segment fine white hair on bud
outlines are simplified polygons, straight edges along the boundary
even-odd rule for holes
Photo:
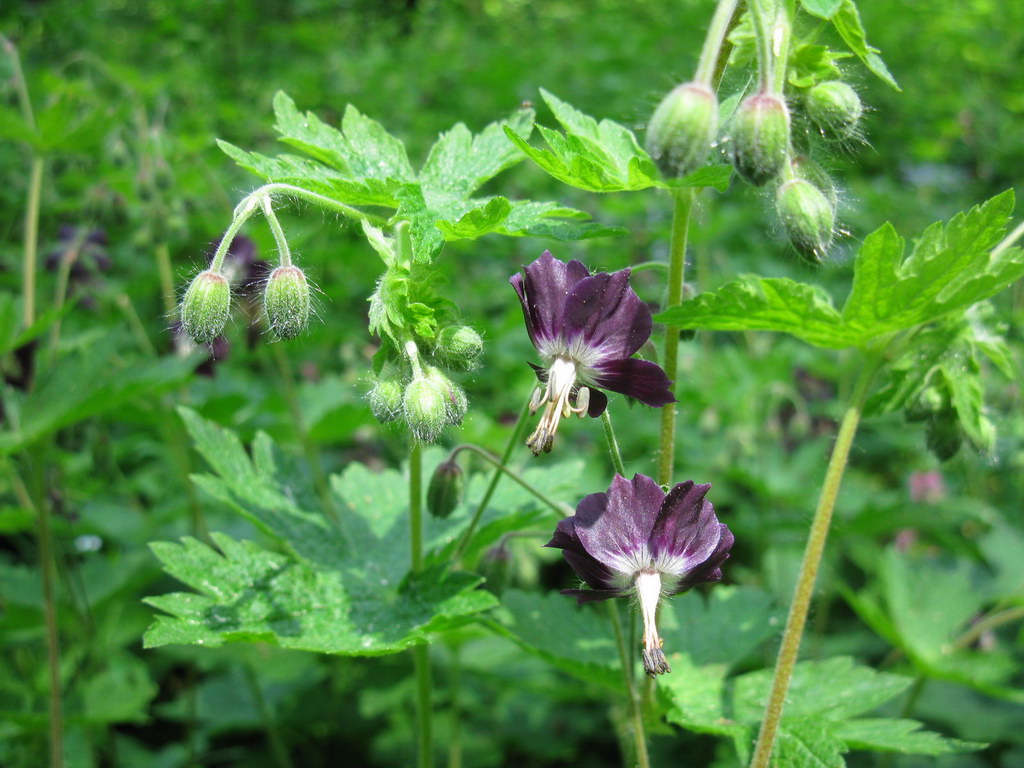
[[[181,304],[181,320],[183,329],[192,341],[198,344],[211,343],[222,332],[230,313],[230,286],[226,277],[218,272],[211,270],[205,270],[197,275],[187,289]]]
[[[288,340],[296,337],[307,327],[311,309],[311,295],[309,286],[304,273],[299,267],[288,265],[275,268],[269,278],[264,291],[264,307],[270,328],[277,338]]]

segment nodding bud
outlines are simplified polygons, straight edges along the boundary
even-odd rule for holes
[[[808,181],[824,194],[834,208],[838,205],[838,193],[833,179],[821,165],[806,155],[798,155],[790,158],[790,167],[796,177]]]
[[[403,398],[403,410],[406,422],[416,438],[427,443],[434,442],[448,422],[447,399],[445,389],[435,378],[421,376],[415,379],[406,387]]]
[[[821,264],[833,239],[835,213],[833,206],[822,192],[808,181],[801,179],[793,179],[782,184],[778,189],[776,195],[776,208],[781,221],[791,243],[801,256],[812,264]]]
[[[379,378],[369,394],[369,401],[371,410],[375,418],[381,423],[387,423],[396,419],[403,410],[403,399],[405,388],[400,379],[396,377]]]
[[[855,90],[844,82],[838,81],[826,81],[813,86],[806,92],[804,101],[806,113],[826,140],[842,141],[855,137],[859,121],[863,113],[863,105]]]
[[[432,476],[427,491],[427,510],[433,516],[439,518],[447,518],[458,506],[461,501],[464,485],[464,473],[454,456],[439,464]]]
[[[214,341],[224,328],[230,313],[230,287],[227,279],[220,273],[210,270],[205,270],[197,275],[189,286],[183,298],[180,311],[182,326],[189,337],[197,344],[206,344]]]
[[[690,82],[679,85],[666,95],[655,110],[649,123],[646,142],[647,150],[665,176],[669,178],[682,177],[698,169],[704,164],[711,145],[716,137],[718,125],[718,104],[716,96],[706,85]]]
[[[295,338],[307,327],[311,309],[311,293],[304,273],[300,268],[293,266],[281,266],[274,269],[269,278],[264,293],[264,307],[270,327],[276,337],[285,340]]]
[[[784,99],[780,96],[767,93],[759,93],[747,97],[736,110],[730,123],[731,142],[730,147],[731,162],[741,177],[755,186],[762,186],[776,177],[783,169],[789,149],[790,137],[790,115]]]
[[[488,590],[497,595],[501,595],[511,580],[513,568],[513,554],[503,538],[499,543],[485,552],[474,569],[478,573],[485,578],[485,582]]]
[[[929,416],[926,428],[926,444],[929,450],[941,461],[946,461],[952,458],[959,450],[963,441],[963,431],[956,412],[953,408],[949,407]]]
[[[904,412],[905,420],[909,422],[921,422],[950,407],[948,398],[937,386],[928,386],[920,393],[916,399],[907,406]]]
[[[435,352],[437,356],[451,367],[464,370],[468,370],[474,367],[483,350],[483,339],[472,327],[461,325],[444,327],[439,334]]]
[[[468,401],[464,391],[436,367],[427,367],[426,373],[427,378],[434,382],[437,387],[443,394],[446,412],[446,425],[456,425],[460,424],[468,409]]]

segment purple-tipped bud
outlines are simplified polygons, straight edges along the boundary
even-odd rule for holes
[[[730,123],[731,143],[731,161],[740,176],[755,186],[762,186],[778,176],[784,166],[789,149],[790,135],[790,120],[789,111],[782,97],[767,93],[758,93],[746,98],[737,109]]]
[[[677,86],[665,96],[656,109],[648,127],[646,146],[648,152],[667,178],[682,177],[700,168],[705,162],[710,147],[716,136],[718,125],[718,104],[716,96],[706,85],[692,82]]]
[[[437,357],[452,368],[463,370],[470,370],[475,366],[483,350],[483,341],[479,333],[469,326],[459,325],[444,327],[439,334],[435,350]]]
[[[371,410],[375,418],[381,423],[387,423],[395,420],[403,410],[403,400],[405,388],[400,379],[396,377],[386,377],[378,380],[369,394],[369,401]]]
[[[214,341],[224,328],[230,313],[230,287],[226,277],[211,270],[205,270],[197,275],[189,286],[182,301],[180,312],[182,325],[187,335],[197,344],[206,344]]]
[[[824,138],[831,141],[844,141],[856,135],[858,124],[863,112],[863,105],[855,90],[844,82],[838,81],[826,81],[809,88],[805,96],[805,108],[808,116],[819,130]]]
[[[422,376],[414,379],[406,388],[403,399],[403,410],[406,422],[416,438],[427,443],[434,442],[448,423],[448,414],[446,393],[444,388],[435,378]]]
[[[311,309],[311,293],[304,273],[300,268],[293,266],[280,266],[273,270],[268,280],[264,294],[264,307],[271,330],[277,338],[286,340],[295,338],[307,327]]]
[[[456,459],[451,458],[438,465],[429,483],[427,493],[427,510],[433,516],[439,518],[447,518],[458,506],[461,501],[464,485],[464,473]]]
[[[800,179],[793,179],[782,184],[776,192],[776,208],[781,221],[791,243],[803,258],[813,264],[821,264],[832,241],[834,229],[834,209],[824,194],[810,182]]]

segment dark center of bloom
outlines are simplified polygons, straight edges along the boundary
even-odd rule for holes
[[[574,413],[580,417],[587,413],[590,400],[590,390],[586,387],[576,388],[579,369],[576,361],[569,357],[560,355],[555,358],[548,369],[546,381],[534,391],[530,405],[531,415],[544,405],[544,411],[536,429],[526,442],[535,455],[545,452],[550,452],[560,419],[567,418]]]

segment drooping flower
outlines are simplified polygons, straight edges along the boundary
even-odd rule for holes
[[[636,473],[631,481],[616,474],[607,493],[588,494],[579,504],[574,515],[560,521],[551,540],[546,546],[561,549],[566,560],[589,589],[563,589],[562,593],[576,597],[579,604],[619,597],[637,597],[644,625],[642,658],[645,670],[651,676],[671,671],[662,649],[663,642],[656,627],[657,609],[661,599],[684,591],[699,583],[719,581],[722,577],[720,566],[729,556],[735,538],[727,526],[718,521],[712,504],[705,497],[711,485],[697,485],[690,481],[677,484],[666,495],[651,477]]]
[[[629,269],[592,275],[580,261],[561,262],[546,251],[537,260],[509,279],[521,302],[528,333],[544,363],[543,367],[534,366],[541,384],[532,396],[531,413],[543,406],[545,410],[538,426],[526,443],[536,455],[550,451],[560,419],[573,414],[600,417],[607,405],[607,397],[600,389],[622,393],[651,406],[660,407],[676,401],[668,377],[657,364],[632,357],[649,338],[652,328],[651,312],[629,285]]]

